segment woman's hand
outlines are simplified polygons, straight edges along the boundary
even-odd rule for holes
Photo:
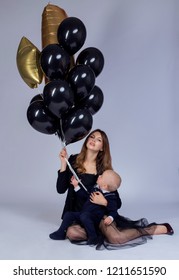
[[[104,223],[106,226],[110,225],[113,221],[113,219],[109,216],[104,219]]]
[[[101,192],[98,191],[96,192],[91,193],[90,197],[90,201],[95,204],[106,206],[107,206],[107,201]]]
[[[59,156],[59,157],[61,161],[61,166],[60,170],[61,172],[65,170],[66,170],[66,166],[67,166],[66,160],[68,157],[67,151],[66,148],[64,148],[60,151]]]
[[[60,152],[59,156],[61,160],[65,160],[63,159],[68,158],[68,156],[66,148],[63,148]]]

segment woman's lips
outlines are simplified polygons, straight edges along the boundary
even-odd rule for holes
[[[95,143],[94,142],[90,142],[89,143],[91,146],[95,146]]]

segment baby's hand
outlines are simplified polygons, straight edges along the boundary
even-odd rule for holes
[[[71,183],[74,187],[74,188],[78,186],[78,182],[76,178],[74,177],[76,176],[72,176],[71,179]]]

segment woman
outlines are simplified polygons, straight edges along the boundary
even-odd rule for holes
[[[110,150],[108,138],[105,132],[97,128],[88,135],[82,147],[81,152],[77,155],[71,155],[68,160],[81,181],[86,188],[87,189],[94,185],[97,179],[98,175],[102,174],[107,169],[113,169],[112,166]],[[114,249],[125,246],[134,246],[146,242],[148,238],[152,238],[151,236],[155,234],[173,234],[173,230],[169,224],[157,224],[153,223],[149,225],[146,219],[141,219],[136,221],[132,221],[122,216],[118,215],[117,219],[109,226],[106,226],[102,220],[100,224],[100,230],[104,239],[102,243],[97,246],[97,249],[102,249],[102,244],[109,249]],[[61,165],[58,175],[56,187],[57,187],[57,192],[61,194],[67,191],[67,195],[63,212],[62,217],[66,211],[81,211],[82,206],[76,198],[74,188],[70,183],[72,174],[67,164],[66,159],[68,157],[66,149],[62,149],[60,153]],[[68,237],[71,242],[77,242],[88,239],[85,231],[79,224],[74,224],[68,228],[66,236]],[[107,201],[101,193],[97,192],[91,195],[91,201],[94,203],[106,206],[107,205]],[[118,198],[118,210],[121,206],[121,201],[118,192],[116,191]]]

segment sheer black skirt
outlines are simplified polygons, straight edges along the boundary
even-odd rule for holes
[[[104,219],[100,222],[98,231],[99,241],[96,246],[96,250],[101,250],[105,249],[112,250],[127,248],[134,247],[146,243],[148,239],[152,239],[154,229],[150,228],[148,221],[144,218],[135,221],[130,219],[119,215],[111,225],[107,226],[103,223]],[[83,245],[87,244],[87,235],[85,235],[85,229],[80,225],[71,225],[71,229],[76,231],[75,239],[73,236],[67,236],[73,244]]]

